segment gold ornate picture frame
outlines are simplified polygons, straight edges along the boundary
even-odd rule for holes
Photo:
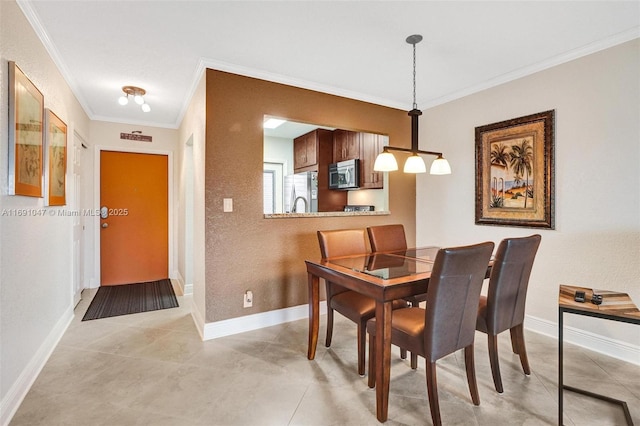
[[[36,197],[43,197],[43,126],[44,110],[44,98],[42,94],[13,61],[9,61],[9,144],[8,161],[9,165],[8,188],[10,195],[22,195]]]
[[[476,161],[476,212],[475,223],[481,225],[496,225],[554,229],[554,135],[555,111],[551,110],[535,114],[482,126],[475,128]]]
[[[45,185],[47,196],[47,205],[52,206],[61,206],[66,204],[66,175],[67,153],[67,126],[59,117],[50,110],[46,108],[45,121],[46,136],[45,153]]]

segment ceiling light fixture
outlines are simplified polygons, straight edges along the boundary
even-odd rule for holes
[[[263,128],[270,129],[274,129],[286,122],[286,120],[274,118],[266,118],[263,124]]]
[[[418,150],[418,119],[422,112],[417,108],[416,97],[416,45],[424,38],[418,34],[407,37],[406,42],[413,46],[413,109],[407,113],[411,118],[411,149],[397,147],[387,146],[383,148],[383,152],[377,156],[374,165],[374,171],[393,171],[398,170],[398,165],[394,156],[390,151],[397,151],[410,152],[411,154],[405,162],[404,169],[404,173],[426,173],[426,167],[424,161],[419,154],[433,155],[437,157],[432,164],[430,170],[430,174],[438,175],[447,174],[451,174],[451,169],[449,163],[440,152]]]
[[[125,95],[122,96],[118,99],[118,103],[123,106],[128,104],[129,100],[129,96],[132,96],[136,104],[141,105],[142,112],[150,112],[151,108],[145,101],[143,96],[147,93],[144,89],[134,86],[125,86],[121,88]]]

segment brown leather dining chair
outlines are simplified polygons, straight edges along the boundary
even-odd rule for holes
[[[370,244],[373,252],[401,251],[407,249],[406,235],[403,224],[390,224],[368,227],[367,230]],[[417,306],[420,301],[426,300],[426,294],[424,295],[413,296],[404,299],[413,306]],[[417,368],[417,358],[413,355],[410,362],[413,369]],[[406,359],[407,352],[405,348],[401,348],[401,358]]]
[[[371,247],[373,252],[401,251],[407,249],[407,245],[404,227],[402,224],[391,224],[389,225],[384,225],[368,227],[367,230]],[[426,300],[426,294],[422,294],[405,298],[413,306],[417,307],[419,303]]]
[[[530,376],[530,369],[526,352],[523,330],[523,326],[526,297],[529,279],[534,261],[541,239],[540,235],[537,234],[522,238],[510,238],[502,240],[497,249],[489,281],[487,296],[481,296],[477,319],[476,329],[488,335],[488,348],[491,368],[494,384],[497,392],[502,393],[503,389],[499,365],[497,341],[497,336],[504,331],[510,330],[512,347],[513,352],[519,356],[524,373]]]
[[[437,253],[427,291],[426,309],[415,307],[396,310],[392,313],[391,343],[403,347],[425,358],[427,388],[432,420],[434,425],[441,425],[436,375],[436,360],[464,348],[466,373],[472,401],[476,405],[480,404],[475,374],[474,349],[475,324],[482,285],[494,246],[493,241],[473,245],[440,249]],[[370,339],[369,364],[369,387],[375,387],[375,351],[371,349],[375,344],[375,317],[367,322],[367,330]]]
[[[366,321],[375,316],[375,300],[356,292],[352,291],[332,282],[326,281],[327,311],[327,329],[325,346],[330,347],[332,339],[334,314],[334,310],[356,323],[357,328],[358,373],[364,377],[365,371]],[[322,259],[341,256],[369,253],[365,229],[346,229],[343,230],[317,231]],[[404,301],[394,302],[394,308],[407,306]]]
[[[374,252],[407,250],[407,245],[405,231],[402,224],[392,224],[388,225],[384,225],[368,227],[367,230],[371,247]]]

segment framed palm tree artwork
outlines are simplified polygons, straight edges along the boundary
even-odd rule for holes
[[[554,229],[554,133],[555,111],[551,110],[487,125],[475,127],[476,169],[476,205],[475,224],[482,225],[512,226]]]

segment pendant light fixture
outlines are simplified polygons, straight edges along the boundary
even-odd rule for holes
[[[407,113],[411,118],[411,149],[397,147],[387,146],[383,148],[383,152],[377,156],[374,165],[374,171],[393,171],[398,170],[398,165],[394,156],[390,151],[400,151],[412,153],[405,162],[404,169],[404,173],[426,173],[426,167],[423,159],[419,154],[433,155],[437,157],[432,164],[430,170],[430,174],[438,175],[447,174],[451,174],[451,169],[449,163],[440,152],[424,151],[418,149],[418,119],[422,112],[417,108],[416,95],[416,44],[422,40],[423,36],[415,34],[407,37],[406,42],[413,46],[413,109]]]
[[[123,106],[128,104],[129,100],[129,96],[132,96],[136,104],[140,105],[143,112],[150,112],[151,108],[145,101],[143,96],[147,93],[144,89],[134,86],[124,86],[121,90],[125,93],[118,99],[118,103]]]

